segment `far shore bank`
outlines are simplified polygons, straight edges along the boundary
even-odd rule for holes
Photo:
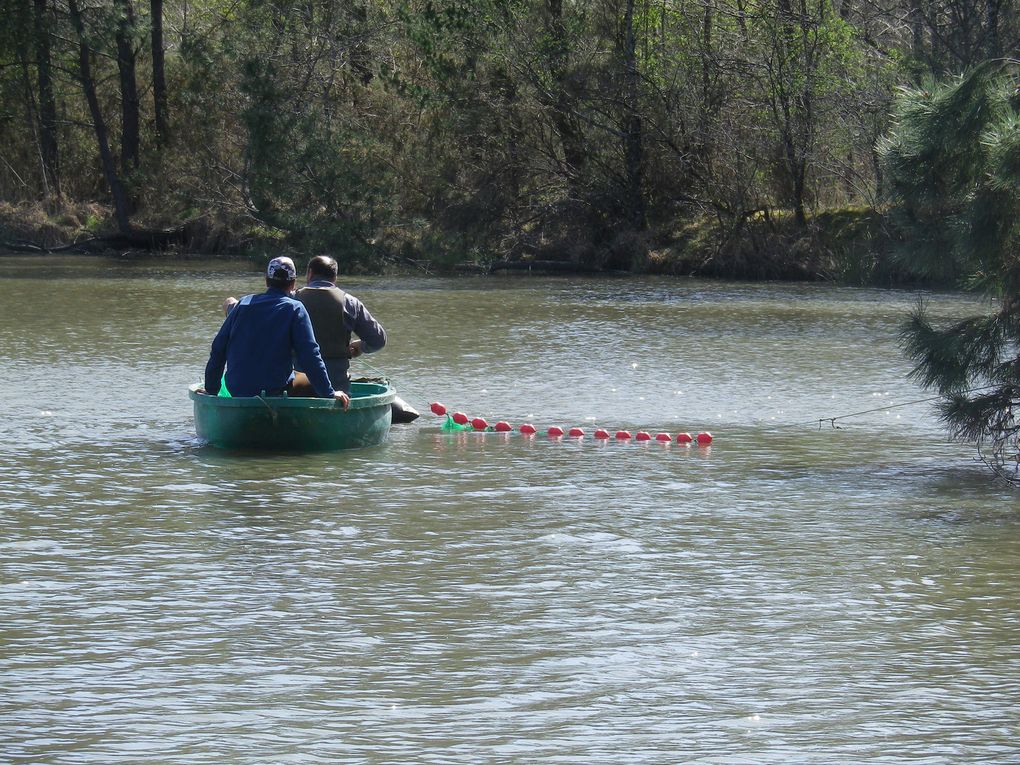
[[[932,283],[895,256],[895,238],[884,214],[872,208],[847,208],[821,212],[811,217],[805,226],[796,226],[791,216],[764,211],[726,227],[716,219],[703,218],[672,227],[660,226],[644,232],[623,232],[611,241],[581,249],[551,242],[513,252],[481,256],[476,252],[462,253],[436,245],[382,237],[353,259],[345,257],[343,249],[334,252],[346,273],[371,274],[397,273],[443,275],[502,273],[577,275],[666,275],[754,281],[812,281],[860,286],[901,287],[911,285],[952,287],[956,285]],[[25,256],[44,258],[55,255],[105,257],[119,260],[201,262],[251,261],[258,264],[282,252],[301,260],[311,255],[286,238],[222,226],[186,224],[178,230],[185,232],[172,247],[137,246],[137,242],[109,232],[109,210],[94,204],[46,212],[39,207],[0,207],[0,257]],[[145,243],[145,231],[141,229],[137,240]]]

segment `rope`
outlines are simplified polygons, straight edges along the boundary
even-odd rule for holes
[[[380,369],[364,359],[365,354],[363,354],[353,361],[366,367],[377,375],[391,382],[394,378],[383,370]],[[402,390],[406,389],[426,403],[432,402],[431,399],[413,386],[407,385],[402,380],[400,386]]]
[[[890,410],[897,408],[941,400],[942,396],[935,396],[922,399],[899,403],[841,415],[820,418],[787,424],[791,426],[817,423],[820,430],[822,428],[822,424],[826,422],[830,423],[833,429],[842,429],[834,423],[839,420],[862,415]],[[962,391],[964,394],[983,391],[997,386],[992,385],[986,385]]]
[[[368,362],[367,360],[364,360],[364,356],[368,354],[363,354],[357,357],[357,363],[367,367],[378,375],[385,378],[389,379],[389,375],[382,370]]]
[[[276,410],[270,405],[264,396],[264,391],[257,396],[257,397],[269,411],[274,426],[278,426],[278,414]]]
[[[821,429],[823,423],[829,422],[833,429],[842,429],[836,425],[836,421],[848,418],[917,404],[930,402],[938,400],[939,396],[927,398],[880,407],[870,409],[831,417],[825,417],[803,422],[791,424],[799,425],[813,423],[817,422],[819,429]]]

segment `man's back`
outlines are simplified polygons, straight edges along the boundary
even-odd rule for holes
[[[337,287],[333,282],[323,279],[312,279],[308,286],[298,291],[295,296],[308,310],[316,339],[319,344],[330,379],[337,389],[349,389],[350,344],[352,332],[358,334],[360,351],[373,354],[386,344],[386,333],[382,326],[371,314],[361,301]],[[295,368],[303,369],[300,360]]]
[[[322,373],[318,350],[305,307],[281,290],[271,288],[262,294],[246,296],[230,312],[213,341],[211,354],[205,375],[205,390],[211,393],[219,390],[222,370],[225,363],[227,388],[232,396],[255,396],[261,393],[278,394],[286,388],[292,376],[292,353],[300,359],[319,395],[332,395],[332,389]]]
[[[349,347],[351,340],[351,328],[347,324],[345,309],[346,293],[334,285],[322,286],[317,285],[303,288],[297,292],[296,297],[305,307],[309,314],[315,336],[324,360],[347,359],[349,355]]]

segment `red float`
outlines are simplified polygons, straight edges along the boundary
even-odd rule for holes
[[[672,436],[668,433],[662,432],[656,433],[655,439],[660,442],[672,442]]]
[[[534,435],[537,431],[533,424],[525,423],[520,426],[519,431],[523,434]]]
[[[635,437],[637,441],[650,441],[652,437],[648,432],[640,431],[636,433]]]
[[[697,441],[698,445],[702,446],[706,446],[711,444],[713,440],[712,434],[708,432],[700,432],[697,437]]]
[[[561,437],[565,434],[561,427],[555,426],[551,426],[547,432],[548,436],[553,437]]]
[[[445,406],[438,402],[433,402],[430,407],[431,411],[438,416],[442,416],[446,414],[447,410]]]
[[[569,437],[584,437],[585,433],[583,429],[579,427],[572,427],[568,432]]]
[[[504,421],[498,421],[494,427],[496,432],[509,432],[513,430],[512,426],[508,422]]]
[[[460,425],[465,425],[468,423],[468,419],[467,415],[461,412],[456,412],[451,416],[454,422]]]
[[[616,431],[615,438],[618,440],[628,440],[632,437],[629,431],[624,430]]]
[[[680,432],[676,437],[677,443],[684,444],[692,444],[693,440],[692,436],[688,433],[684,432]]]
[[[485,430],[488,426],[487,422],[484,418],[478,417],[471,420],[472,427],[476,430],[481,431]]]
[[[606,439],[610,438],[610,434],[607,430],[600,428],[595,431],[594,436],[597,439]]]

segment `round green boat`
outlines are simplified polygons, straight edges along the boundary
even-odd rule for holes
[[[194,403],[196,435],[218,448],[284,451],[329,451],[377,445],[386,440],[391,424],[391,405],[395,397],[395,390],[387,384],[353,382],[351,386],[351,401],[347,411],[332,399],[278,396],[268,397],[220,397],[198,392],[199,385],[191,385],[188,395]]]

